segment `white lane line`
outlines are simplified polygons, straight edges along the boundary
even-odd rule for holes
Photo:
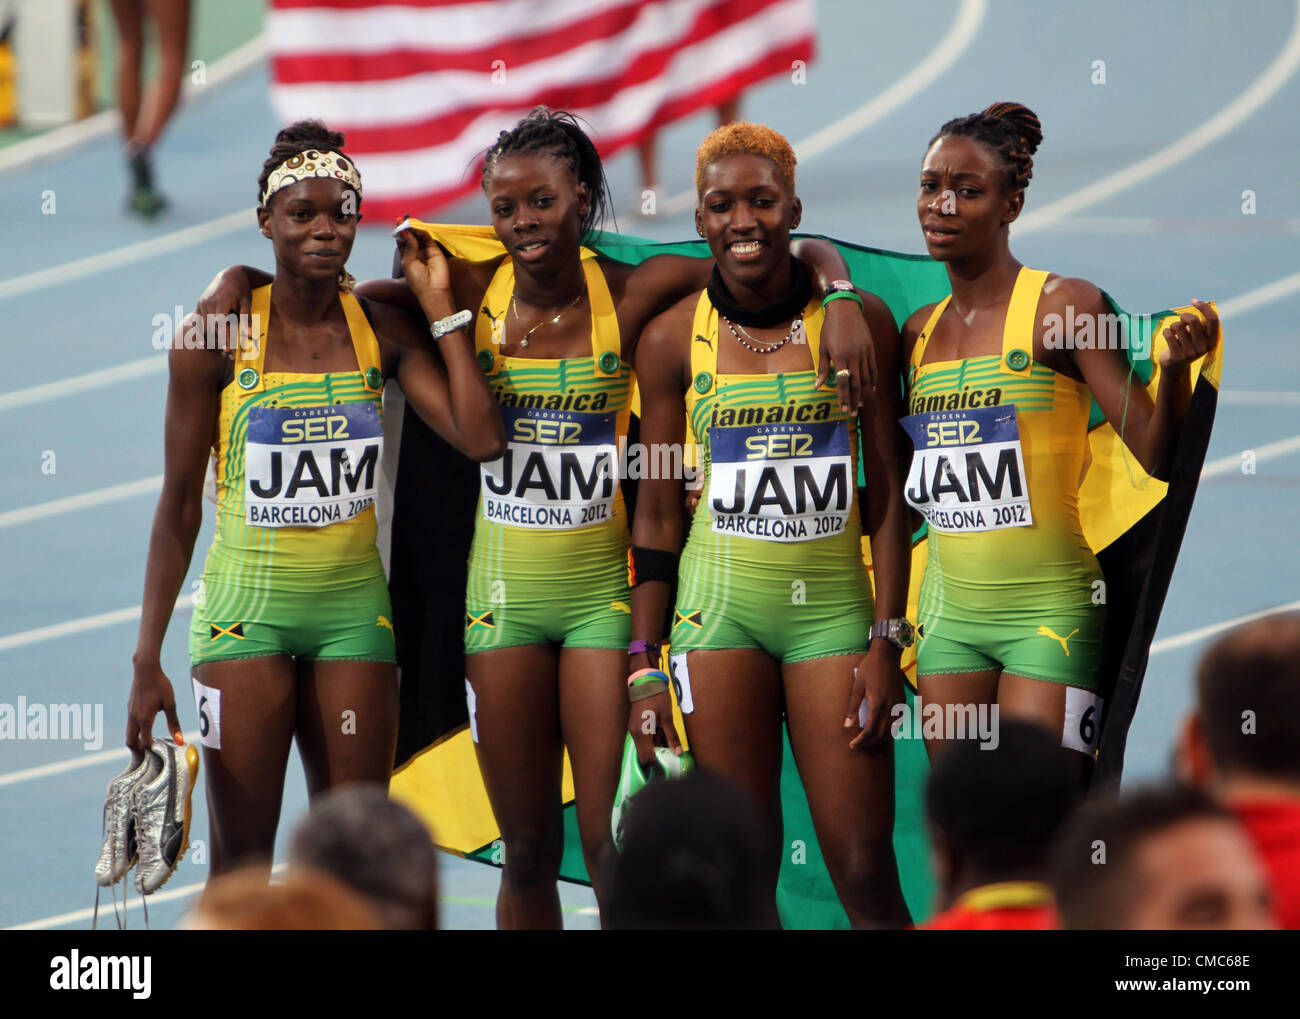
[[[91,921],[94,915],[93,907],[65,913],[5,928],[12,931],[46,929]],[[149,903],[154,905],[186,898],[202,891],[206,882],[196,882],[191,884],[154,893],[147,897]],[[115,925],[112,900],[106,904],[101,895],[100,910],[101,928],[106,924],[108,929],[114,929]],[[118,907],[125,916],[127,908],[134,907],[139,911],[142,900],[132,886],[125,905]],[[285,861],[272,866],[271,874],[277,875],[286,871],[288,865]]]
[[[16,784],[34,779],[47,777],[86,767],[91,767],[130,758],[130,751],[126,746],[122,746],[74,758],[50,763],[0,775],[0,787]],[[187,743],[197,743],[201,737],[198,730],[182,733]]]
[[[72,511],[121,500],[161,490],[164,475],[156,475],[134,481],[107,487],[23,508],[0,513],[0,528],[21,524]]]
[[[256,222],[253,209],[247,208],[157,237],[44,269],[0,281],[0,300],[83,278],[111,269],[116,269],[241,230],[254,228]]]
[[[1257,391],[1235,390],[1221,390],[1219,394],[1219,400],[1225,404],[1268,406],[1278,405],[1287,406],[1300,405],[1300,391]]]
[[[1245,314],[1258,308],[1282,299],[1300,291],[1300,271],[1265,285],[1217,305],[1220,318],[1225,319]]]
[[[131,607],[85,617],[0,637],[0,652],[15,648],[121,623],[139,619],[142,611],[141,604]],[[173,612],[193,606],[193,595],[186,593],[177,598]]]
[[[1274,615],[1300,610],[1300,601],[1295,601],[1264,610],[1206,626],[1174,636],[1154,641],[1150,649],[1151,656],[1197,643],[1205,639],[1247,623]]]
[[[80,121],[41,134],[28,140],[8,147],[0,153],[0,174],[12,171],[56,157],[103,136],[112,134],[119,130],[120,118],[117,110],[107,110]],[[260,35],[215,61],[208,69],[204,86],[186,82],[183,97],[187,104],[202,96],[209,95],[214,87],[225,83],[261,61],[266,53],[265,37]]]
[[[1181,138],[1155,153],[1069,195],[1021,217],[1012,228],[1015,235],[1039,230],[1158,174],[1163,173],[1238,127],[1276,94],[1300,66],[1300,0],[1296,1],[1292,30],[1284,46],[1267,70],[1230,104]]]
[[[804,163],[832,149],[865,130],[902,106],[947,72],[972,42],[987,11],[987,0],[962,0],[949,30],[937,47],[901,79],[853,111],[794,144],[797,160]],[[660,213],[666,216],[676,215],[694,206],[698,196],[693,187],[666,198],[658,204]]]
[[[1240,471],[1243,464],[1243,453],[1253,452],[1255,463],[1280,457],[1300,451],[1300,435],[1292,437],[1210,461],[1203,466],[1200,476],[1201,480]]]
[[[1276,219],[1242,215],[1234,219],[1226,218],[1187,219],[1151,217],[1068,217],[1058,220],[1053,227],[1055,232],[1098,234],[1145,234],[1200,233],[1220,235],[1258,235],[1300,233],[1300,219]]]
[[[48,383],[0,394],[0,410],[11,409],[65,396],[148,375],[167,371],[168,357],[164,354],[140,359]]]

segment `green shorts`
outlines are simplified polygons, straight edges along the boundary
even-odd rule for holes
[[[303,660],[397,662],[388,586],[378,557],[371,563],[325,572],[319,583],[306,589],[286,589],[275,584],[254,588],[232,584],[205,572],[196,593],[190,631],[191,665],[285,654]]]
[[[1092,605],[1085,592],[1084,604],[1053,609],[1051,599],[1045,599],[1041,611],[966,611],[949,596],[938,615],[923,608],[919,614],[917,662],[919,676],[992,671],[1002,671],[1039,680],[1060,683],[1094,692],[1099,691],[1105,605]]]
[[[730,557],[724,564],[708,551],[693,552],[690,545],[681,557],[678,594],[669,639],[673,655],[698,650],[759,649],[781,664],[834,656],[866,654],[875,607],[861,558],[845,562],[845,568],[814,568],[811,561],[801,568]]]
[[[476,566],[472,558],[466,595],[465,654],[470,654],[510,647],[549,644],[574,648],[626,650],[630,640],[630,606],[626,562],[624,555],[572,556],[567,563],[548,562],[545,572],[490,571]]]

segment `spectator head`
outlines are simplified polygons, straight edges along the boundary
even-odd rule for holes
[[[770,890],[765,879],[765,850],[771,842],[744,791],[708,771],[698,771],[681,779],[655,782],[637,794],[625,819],[623,849],[613,866],[610,926],[614,929],[776,929],[778,924]]]
[[[426,827],[410,810],[389,797],[382,786],[371,784],[353,784],[329,791],[318,798],[293,835],[290,847],[290,872],[304,869],[327,873],[366,897],[388,929],[437,929],[436,851]]]
[[[999,743],[988,749],[976,740],[957,740],[936,759],[927,783],[926,807],[943,901],[947,904],[972,887],[1002,881],[1043,879],[1053,839],[1079,798],[1078,783],[1059,744],[1038,725],[1002,719],[998,728]]]
[[[1184,726],[1180,750],[1184,777],[1198,785],[1266,784],[1293,795],[1300,795],[1300,612],[1267,617],[1234,629],[1211,646],[1200,662],[1196,678],[1197,707]]]
[[[268,884],[264,867],[250,867],[214,878],[205,889],[199,903],[181,924],[184,929],[199,930],[380,930],[382,925],[378,914],[361,896],[330,876],[303,870],[291,874],[284,883]]]
[[[1248,837],[1234,817],[1200,791],[1188,787],[1150,788],[1126,796],[1098,798],[1085,803],[1067,825],[1055,849],[1050,879],[1065,929],[1271,929],[1274,925],[1266,877]]]

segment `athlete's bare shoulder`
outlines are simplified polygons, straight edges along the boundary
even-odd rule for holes
[[[1096,313],[1106,310],[1106,301],[1099,287],[1085,279],[1066,277],[1055,274],[1049,274],[1041,293],[1039,308],[1041,315],[1054,313],[1064,315],[1068,308],[1073,308],[1075,315]]]
[[[689,375],[690,357],[690,346],[694,339],[692,332],[695,311],[699,298],[698,293],[683,298],[648,322],[641,335],[637,351],[637,366],[639,375],[650,373],[657,375],[674,374],[684,379]]]
[[[909,315],[903,325],[901,332],[901,363],[906,364],[910,363],[915,344],[919,335],[938,303],[933,302],[919,308]]]

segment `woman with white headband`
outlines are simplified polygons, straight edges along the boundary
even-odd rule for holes
[[[381,391],[392,376],[428,424],[470,458],[488,462],[505,446],[501,418],[465,327],[473,316],[454,307],[444,258],[409,232],[401,241],[404,272],[430,325],[431,338],[402,311],[355,297],[345,268],[360,217],[361,178],[342,148],[343,136],[311,120],[281,130],[259,180],[258,224],[275,251],[275,277],[253,294],[253,333],[257,338],[233,362],[218,350],[182,342],[187,332],[203,329],[193,314],[181,324],[169,356],[165,478],[152,531],[126,741],[138,756],[149,752],[156,712],[165,712],[169,734],[181,741],[172,687],[159,662],[163,637],[187,571],[201,519],[202,485],[210,450],[217,454],[218,500],[216,531],[194,599],[190,654],[207,771],[211,876],[251,860],[270,864],[290,744],[296,735],[310,794],[353,781],[388,783],[398,725],[395,651],[387,585],[376,546],[375,494],[382,455]]]

